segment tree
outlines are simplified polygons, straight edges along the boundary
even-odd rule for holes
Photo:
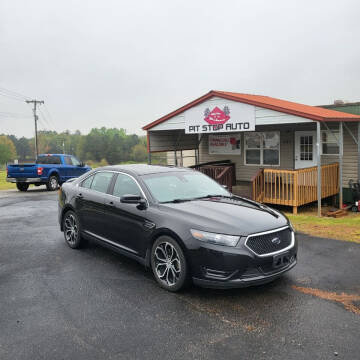
[[[147,150],[146,146],[142,143],[139,143],[132,148],[131,156],[132,160],[136,161],[137,162],[146,162],[147,158]]]
[[[4,164],[7,162],[16,158],[16,149],[14,143],[6,136],[1,134],[0,139],[0,164]]]

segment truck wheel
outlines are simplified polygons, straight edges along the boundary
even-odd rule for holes
[[[48,182],[46,185],[48,191],[56,191],[59,186],[59,181],[57,176],[55,175],[51,175]]]
[[[25,183],[17,183],[16,185],[18,190],[20,191],[24,191],[23,192],[28,190],[29,186],[29,184]]]

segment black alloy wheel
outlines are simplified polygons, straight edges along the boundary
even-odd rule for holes
[[[23,192],[28,190],[29,186],[29,184],[25,183],[17,183],[16,185],[18,190],[20,191],[24,191]]]
[[[46,186],[48,191],[54,191],[58,189],[59,185],[59,181],[57,176],[55,175],[51,175],[53,176],[50,176],[49,180]]]
[[[67,211],[63,218],[63,229],[65,241],[68,245],[70,247],[74,249],[78,248],[81,246],[82,242],[80,231],[80,224],[78,219],[76,215],[73,211]]]
[[[188,268],[184,254],[178,243],[172,238],[168,236],[162,236],[157,239],[153,245],[151,255],[151,263],[153,272],[156,280],[160,286],[169,291],[176,292],[183,288],[188,283]]]

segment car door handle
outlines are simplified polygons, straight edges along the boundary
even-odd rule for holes
[[[109,204],[108,205],[112,206],[116,206],[115,205],[113,201],[111,201],[107,203]]]
[[[80,192],[76,197],[81,199],[82,197],[83,199],[83,196]]]

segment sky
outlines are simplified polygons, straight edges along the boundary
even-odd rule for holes
[[[141,127],[212,90],[221,90],[265,95],[312,105],[329,104],[335,100],[360,101],[360,27],[359,22],[360,4],[359,0],[251,0],[191,0],[151,0],[124,1],[120,0],[64,0],[60,1],[38,0],[0,0],[0,132],[20,136],[33,136],[34,128],[31,106],[25,103],[23,96],[46,101],[40,112],[39,130],[78,130],[85,134],[93,127],[124,127],[128,133],[143,134]],[[21,94],[9,97],[8,90]]]

